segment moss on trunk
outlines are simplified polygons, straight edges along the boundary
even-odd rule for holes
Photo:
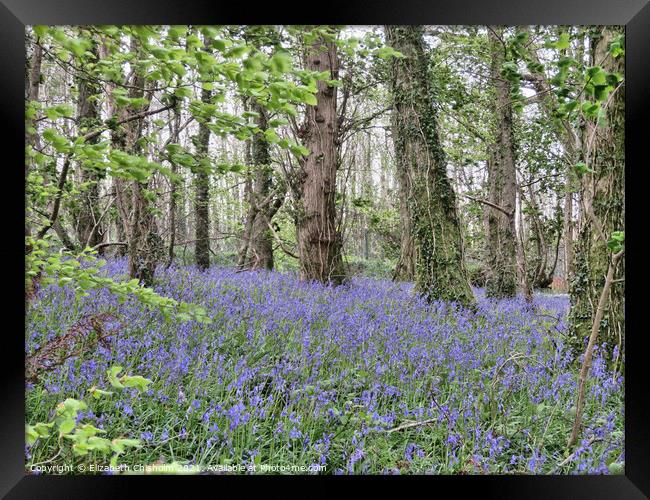
[[[454,301],[464,305],[471,305],[475,301],[465,269],[461,235],[456,208],[455,194],[447,176],[445,155],[438,136],[437,121],[427,68],[428,62],[424,52],[422,30],[421,26],[386,26],[388,44],[403,54],[405,58],[393,58],[391,64],[391,86],[393,97],[393,132],[399,177],[409,179],[405,188],[408,192],[407,203],[410,227],[414,248],[416,289],[429,300]]]
[[[603,288],[609,263],[612,255],[606,243],[614,231],[624,231],[624,145],[624,125],[625,111],[624,88],[620,87],[611,98],[607,111],[606,123],[603,127],[591,122],[587,124],[586,135],[588,139],[593,135],[593,146],[589,148],[590,139],[585,144],[586,162],[593,172],[584,174],[581,179],[582,202],[580,208],[582,216],[575,246],[575,271],[570,285],[571,305],[570,322],[571,340],[577,352],[582,352],[591,328],[599,296]],[[622,258],[617,267],[604,314],[600,325],[599,342],[607,341],[610,361],[614,346],[622,348],[624,335],[624,261]],[[623,74],[624,62],[622,57],[615,59],[608,52],[608,47],[614,37],[622,31],[622,27],[606,27],[601,30],[601,35],[592,39],[592,64],[600,64],[605,71]]]

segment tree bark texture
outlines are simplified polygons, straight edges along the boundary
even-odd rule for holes
[[[210,255],[209,232],[210,227],[209,208],[209,176],[208,171],[202,167],[194,174],[195,188],[195,257],[197,266],[203,270],[209,268],[210,264]],[[210,135],[210,130],[205,123],[200,123],[198,136],[196,139],[196,148],[198,156],[207,159]],[[204,103],[209,103],[211,95],[211,90],[203,89],[201,95],[201,101]]]
[[[254,168],[254,174],[251,192],[251,202],[254,207],[254,216],[251,229],[248,256],[246,267],[250,269],[273,269],[274,262],[273,253],[273,238],[269,228],[272,217],[277,209],[275,205],[268,199],[272,186],[269,145],[263,133],[267,128],[267,118],[265,110],[255,103],[252,108],[258,115],[257,124],[262,132],[255,135],[252,139],[252,157]]]
[[[614,231],[624,231],[624,203],[625,145],[624,126],[625,110],[624,86],[620,85],[609,97],[606,110],[606,122],[602,127],[591,121],[586,124],[585,163],[594,173],[584,173],[580,179],[581,201],[581,222],[575,245],[575,271],[570,286],[571,303],[570,326],[572,340],[578,352],[582,352],[585,339],[589,336],[599,296],[605,284],[605,279],[611,259],[611,252],[607,244]],[[624,334],[624,257],[622,257],[615,272],[600,327],[601,339],[607,342],[610,354],[616,345],[622,354]],[[592,65],[599,65],[607,72],[625,73],[623,56],[615,59],[608,52],[608,47],[614,37],[623,32],[623,27],[604,27],[600,30],[601,36],[592,38]]]
[[[99,182],[102,177],[100,173],[80,165],[78,169],[81,182],[85,187],[72,207],[71,212],[75,220],[75,226],[77,238],[82,248],[87,246],[94,247],[102,243],[105,229],[99,220],[100,215],[99,190]],[[101,89],[98,84],[86,78],[78,78],[78,102],[77,111],[79,131],[81,135],[102,125],[98,102],[92,97],[101,93]],[[92,50],[96,62],[98,57],[96,44]],[[92,138],[87,143],[96,143],[99,138]]]
[[[401,195],[406,198],[410,228],[409,232],[414,242],[416,289],[429,300],[455,301],[463,305],[471,305],[475,302],[464,263],[463,249],[454,192],[446,171],[446,159],[438,136],[437,119],[430,89],[427,58],[424,51],[422,26],[385,26],[388,44],[403,54],[405,58],[393,58],[391,62],[391,87],[393,98],[393,133],[398,173],[402,183]]]
[[[142,182],[135,180],[126,181],[121,179],[115,179],[116,200],[123,224],[123,231],[128,243],[127,249],[129,274],[131,278],[136,278],[147,287],[152,285],[157,264],[164,253],[162,241],[157,231],[157,226],[151,207],[151,202],[147,196],[148,181]],[[141,149],[138,142],[142,135],[142,130],[144,123],[144,118],[139,118],[123,124],[113,131],[113,147],[131,154],[139,154]],[[131,80],[128,94],[128,98],[140,98],[144,96],[145,79],[137,67]],[[127,105],[118,110],[118,120],[135,113],[131,106]],[[132,41],[132,52],[140,54],[138,43],[134,37]]]
[[[494,87],[493,151],[488,166],[489,201],[503,208],[508,214],[488,206],[484,207],[487,212],[487,265],[486,296],[496,298],[515,297],[517,289],[517,274],[516,251],[517,240],[515,222],[516,190],[516,178],[515,155],[513,135],[513,121],[510,88],[510,83],[501,76],[501,68],[505,61],[506,48],[494,31],[489,30],[491,54],[491,76]]]
[[[306,115],[301,134],[304,146],[310,150],[309,155],[300,161],[296,223],[299,254],[300,276],[302,280],[336,284],[342,283],[345,278],[342,259],[342,240],[336,226],[336,177],[338,165],[338,154],[336,141],[338,137],[337,96],[337,88],[322,81],[318,81],[317,104],[307,106]],[[309,70],[322,72],[328,70],[333,80],[338,78],[339,64],[336,46],[333,42],[319,39],[308,50],[306,65]]]

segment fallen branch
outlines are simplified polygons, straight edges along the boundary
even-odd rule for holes
[[[428,420],[412,422],[406,423],[394,428],[386,430],[387,433],[390,433],[399,431],[410,428],[427,425],[437,422],[437,419],[428,419]]]
[[[26,356],[25,363],[25,381],[32,383],[36,383],[44,372],[51,371],[60,366],[67,360],[73,357],[79,357],[88,352],[94,350],[97,346],[110,347],[109,339],[120,331],[106,329],[105,323],[112,320],[117,320],[116,316],[110,313],[98,313],[83,318],[69,328],[67,332],[47,342],[31,354]]]

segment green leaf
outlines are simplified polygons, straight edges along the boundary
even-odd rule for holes
[[[76,424],[75,420],[71,418],[66,418],[59,423],[59,435],[62,436],[68,434],[75,428]]]
[[[561,33],[560,37],[556,43],[555,45],[558,50],[564,50],[568,48],[570,43],[570,37],[569,33]]]
[[[597,116],[598,113],[601,108],[600,103],[592,103],[587,101],[582,104],[581,108],[583,112],[586,116],[591,117]]]
[[[124,375],[119,379],[122,384],[126,387],[134,387],[140,390],[145,390],[148,384],[152,383],[151,380],[138,375],[134,376],[128,376]]]
[[[32,445],[38,439],[39,435],[36,431],[34,427],[35,426],[27,425],[25,427],[25,440],[27,444]]]
[[[56,151],[61,153],[69,151],[70,147],[68,140],[63,136],[58,133],[55,129],[50,128],[43,131],[43,138],[52,144],[52,145]]]
[[[310,153],[309,149],[303,146],[303,145],[296,144],[294,145],[290,145],[289,148],[292,153],[299,158],[308,156]]]
[[[183,25],[184,26],[170,26],[169,28],[168,35],[172,40],[176,40],[182,36],[187,32],[188,27]]]
[[[574,167],[575,171],[580,175],[581,175],[588,172],[595,172],[587,166],[584,162],[579,162],[574,165]]]
[[[102,390],[95,387],[97,386],[94,386],[87,390],[95,399],[99,399],[102,397],[108,397],[114,394],[113,393],[113,392]]]
[[[33,428],[40,438],[41,437],[47,437],[50,435],[50,431],[53,426],[54,426],[54,422],[46,423],[41,422],[34,425]]]
[[[226,57],[231,58],[239,58],[243,56],[250,49],[245,45],[238,45],[231,47],[225,54]]]
[[[124,388],[124,386],[117,378],[117,374],[121,372],[124,368],[120,366],[112,366],[107,372],[107,374],[109,381],[113,387],[120,388]]]
[[[49,31],[49,27],[48,26],[40,25],[36,25],[32,27],[32,28],[37,37],[41,38],[45,36],[48,32]]]
[[[586,71],[587,80],[593,85],[602,85],[607,83],[607,73],[599,66],[591,66]]]
[[[111,443],[111,449],[118,455],[124,453],[126,447],[137,447],[141,446],[140,441],[136,439],[114,439]]]
[[[192,317],[188,314],[183,312],[176,314],[176,317],[179,321],[184,322],[191,321]]]
[[[316,106],[318,101],[315,95],[307,92],[304,92],[301,97],[301,101],[309,105]]]
[[[90,424],[85,424],[75,430],[75,436],[77,440],[84,441],[88,438],[97,434],[107,433],[104,430],[97,428]]]
[[[612,234],[612,239],[619,242],[623,242],[625,239],[625,235],[624,231],[614,231]]]
[[[221,52],[224,52],[229,44],[230,44],[230,41],[228,40],[217,39],[213,39],[211,43],[212,46]]]
[[[276,130],[270,129],[268,129],[264,131],[265,140],[271,144],[275,144],[279,141],[279,137],[275,131]]]
[[[594,99],[601,102],[606,100],[609,94],[612,89],[610,86],[606,85],[597,85],[593,87],[593,91]]]
[[[376,56],[382,59],[387,59],[392,57],[399,58],[405,58],[406,56],[400,52],[388,46],[384,46],[376,50],[375,53]]]
[[[608,73],[606,78],[607,84],[613,87],[614,87],[623,80],[623,76],[621,74],[617,73]]]
[[[610,240],[609,240],[607,245],[610,251],[614,253],[620,252],[624,247],[625,236],[623,231],[614,231],[611,236]]]
[[[609,51],[613,58],[617,58],[625,54],[624,44],[625,42],[625,38],[624,34],[620,34],[612,40],[609,47]]]
[[[80,57],[85,53],[89,44],[88,40],[83,39],[70,39],[66,46],[75,56]]]
[[[97,451],[101,453],[105,453],[111,451],[111,442],[109,439],[93,436],[88,438],[87,444],[87,448],[90,450]]]
[[[290,71],[292,64],[291,55],[287,51],[283,50],[279,50],[271,57],[270,62],[272,68],[275,72],[282,73],[286,73]]]
[[[608,469],[611,474],[624,474],[624,469],[625,463],[626,462],[623,461],[619,462],[613,462],[609,464]]]
[[[73,452],[74,455],[78,456],[82,456],[87,455],[89,451],[87,443],[83,442],[79,442],[81,443],[75,443],[72,448]]]
[[[58,404],[56,410],[58,415],[66,416],[71,417],[76,417],[78,411],[87,409],[87,405],[84,401],[80,401],[72,398],[68,398],[63,402]]]

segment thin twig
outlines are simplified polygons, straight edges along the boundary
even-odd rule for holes
[[[566,447],[572,448],[579,436],[585,400],[585,387],[591,364],[592,357],[600,326],[609,295],[609,291],[611,287],[615,270],[618,263],[624,252],[623,249],[612,256],[608,269],[605,283],[601,292],[596,311],[593,320],[591,332],[585,353],[579,377],[578,394],[578,398],[576,404],[576,415],[571,434]]]
[[[406,423],[394,428],[386,430],[387,433],[397,432],[406,429],[416,427],[427,425],[437,422],[438,419],[428,419],[428,420],[412,422]]]

